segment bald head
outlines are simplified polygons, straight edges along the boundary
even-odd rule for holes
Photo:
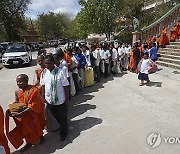
[[[29,79],[27,75],[25,74],[21,74],[19,75],[18,75],[16,79],[17,85],[20,89],[26,89],[28,86],[28,81]]]

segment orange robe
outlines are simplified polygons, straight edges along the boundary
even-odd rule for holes
[[[178,22],[177,25],[178,37],[179,39],[180,33],[180,22]]]
[[[169,38],[167,36],[167,31],[168,30],[164,29],[161,34],[160,36],[160,40],[159,44],[162,48],[163,47],[168,44],[169,44]]]
[[[134,60],[133,55],[133,51],[130,52],[130,56],[129,69],[132,70],[133,70],[134,66]]]
[[[171,30],[170,41],[175,42],[178,36],[178,28],[177,27],[173,27],[172,32]]]
[[[66,53],[64,53],[64,60],[68,63],[66,64],[71,64],[72,62],[72,60],[70,56]],[[69,66],[68,67],[69,69]]]
[[[45,68],[40,68],[36,70],[35,71],[37,80],[40,81],[40,78],[42,73],[44,69]],[[40,86],[40,83],[37,84],[39,85],[35,85],[38,87]]]
[[[15,124],[16,122],[16,127],[10,132],[9,133],[9,128],[6,129],[7,135],[7,136],[9,140],[15,148],[19,148],[22,144],[23,143],[23,139],[25,139],[27,143],[36,144],[42,136],[43,134],[43,130],[45,126],[44,106],[44,104],[42,98],[38,89],[34,86],[28,86],[28,87],[25,91],[21,90],[18,91],[17,94],[18,101],[21,103],[26,103],[28,107],[30,110],[30,112],[26,114],[21,118],[14,118]],[[9,127],[8,121],[9,123],[9,118],[10,117],[6,116],[6,123]],[[30,89],[28,94],[28,98],[26,102],[26,97],[28,89]]]
[[[6,152],[6,154],[10,154],[10,149],[9,148],[7,139],[4,133],[4,116],[2,107],[0,105],[0,146],[1,144],[4,148]]]

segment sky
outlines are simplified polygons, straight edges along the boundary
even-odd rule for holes
[[[74,18],[79,11],[80,11],[80,7],[78,3],[78,0],[31,0],[31,4],[29,6],[27,12],[26,10],[26,15],[27,17],[32,19],[36,19],[38,14],[43,13],[43,12],[46,13],[50,11],[56,13],[60,12],[63,13],[69,13],[72,18]]]

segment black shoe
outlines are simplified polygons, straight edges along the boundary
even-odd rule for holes
[[[66,138],[66,136],[61,136],[60,138],[60,142],[63,142]]]
[[[31,145],[33,144],[28,143],[21,149],[20,150],[21,154],[22,153],[26,151],[33,146]]]
[[[40,140],[39,144],[43,144],[45,140],[43,135],[40,139]]]

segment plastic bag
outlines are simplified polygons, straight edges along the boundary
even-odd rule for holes
[[[60,128],[60,126],[56,119],[53,115],[51,111],[49,106],[47,104],[45,110],[46,123],[46,127],[47,131],[51,132],[56,131]]]
[[[86,67],[85,70],[85,74],[84,78],[85,86],[86,87],[94,85],[94,79],[93,68],[89,67]]]

